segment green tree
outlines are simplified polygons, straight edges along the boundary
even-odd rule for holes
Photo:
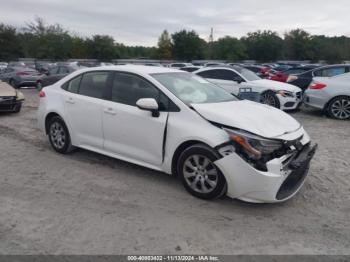
[[[173,57],[176,59],[181,60],[188,61],[196,59],[203,59],[204,55],[205,41],[201,39],[195,31],[189,31],[183,30],[172,34],[173,50]]]
[[[16,30],[16,28],[4,24],[0,24],[0,60],[8,61],[11,60],[15,59],[23,55],[22,48]]]
[[[34,21],[27,23],[25,28],[23,30],[24,32],[19,36],[21,40],[23,47],[24,52],[27,57],[57,59],[66,59],[70,57],[71,50],[72,46],[72,39],[68,31],[64,29],[58,24],[51,25],[47,25],[42,18],[36,17]]]
[[[221,59],[233,62],[239,60],[245,59],[247,57],[246,53],[246,49],[242,42],[236,38],[228,36],[219,39],[213,43],[212,52],[212,57],[215,59]]]
[[[116,48],[115,50],[114,40],[111,36],[105,35],[94,35],[91,39],[87,39],[87,48],[88,58],[97,59],[103,61],[109,61],[115,58],[116,54]]]
[[[279,36],[277,32],[275,32],[268,30],[260,31],[248,33],[247,37],[243,37],[241,40],[246,47],[249,59],[252,59],[260,61],[272,61],[280,59],[282,54],[283,43],[283,39]]]
[[[295,60],[308,60],[313,58],[312,49],[311,37],[309,33],[301,29],[297,29],[293,30],[290,30],[292,31],[286,33],[284,39],[284,52],[285,58]]]
[[[167,30],[164,30],[159,38],[158,42],[158,46],[157,55],[159,59],[169,60],[172,59],[172,45],[170,36]]]

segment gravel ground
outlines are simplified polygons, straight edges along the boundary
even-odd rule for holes
[[[36,127],[36,111],[38,99],[36,90],[23,90],[27,99],[20,114],[0,114],[0,254],[205,254],[350,254],[350,121],[336,121],[322,116],[319,112],[308,109],[293,114],[304,126],[314,141],[320,145],[312,164],[309,176],[304,187],[294,198],[283,204],[249,204],[227,198],[211,201],[199,200],[189,195],[176,178],[138,166],[83,150],[78,150],[69,155],[59,155],[52,150],[46,138]]]

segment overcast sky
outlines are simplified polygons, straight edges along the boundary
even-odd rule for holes
[[[350,36],[350,0],[344,0],[215,0],[101,0],[97,1],[89,0],[0,0],[0,22],[7,23],[17,26],[22,26],[26,22],[33,20],[35,16],[40,16],[48,23],[59,23],[69,30],[82,36],[90,36],[94,34],[107,34],[113,36],[117,42],[122,42],[129,45],[145,45],[149,46],[156,45],[159,36],[163,29],[167,29],[171,33],[181,29],[193,29],[198,32],[201,37],[208,40],[211,27],[214,27],[214,39],[227,35],[240,37],[251,31],[269,29],[277,31],[282,34],[289,29],[302,28],[314,34],[323,34],[331,36],[338,35],[345,35]]]

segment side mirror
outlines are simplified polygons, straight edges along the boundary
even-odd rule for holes
[[[142,110],[150,111],[151,112],[153,117],[159,117],[159,107],[157,101],[153,98],[140,98],[136,103],[137,107]]]

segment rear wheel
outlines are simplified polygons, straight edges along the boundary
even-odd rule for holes
[[[336,119],[343,120],[350,119],[350,97],[346,96],[341,96],[334,98],[329,104],[327,110],[328,115]]]
[[[63,154],[68,153],[74,149],[74,147],[72,146],[69,132],[64,122],[59,116],[55,116],[49,120],[48,128],[48,132],[49,140],[51,144],[55,151],[56,151]]]
[[[263,93],[262,92],[261,98],[261,102],[270,106],[280,109],[280,102],[275,93],[271,91],[267,91]]]
[[[213,199],[222,196],[226,190],[226,181],[220,170],[216,167],[214,163],[218,158],[217,153],[205,145],[197,144],[186,149],[180,156],[177,167],[178,173],[181,177],[185,189],[191,194],[199,198],[206,199]]]

